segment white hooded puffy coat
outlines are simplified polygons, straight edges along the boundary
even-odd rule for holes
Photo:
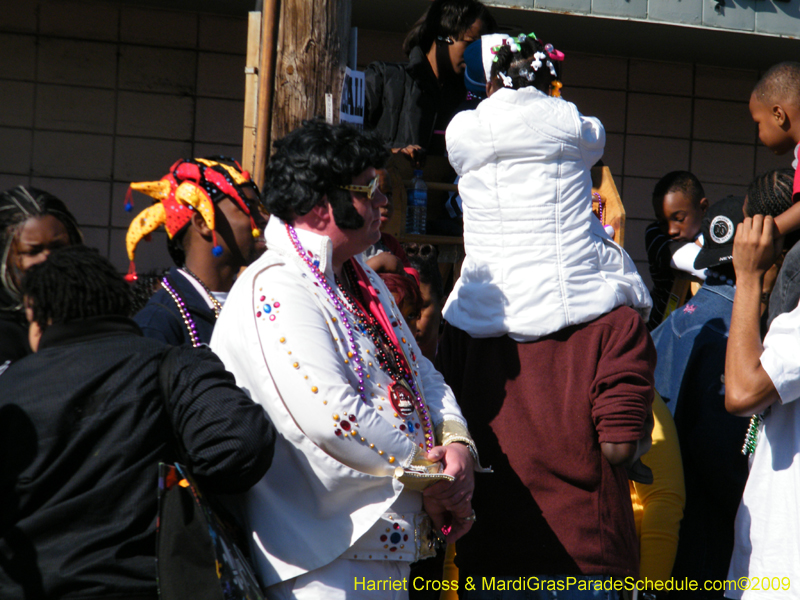
[[[631,258],[605,231],[591,210],[591,167],[602,155],[606,138],[602,124],[595,118],[581,116],[574,104],[529,87],[518,90],[500,89],[473,110],[456,114],[447,129],[446,138],[449,160],[460,177],[459,192],[463,201],[466,258],[459,279],[443,311],[446,320],[474,337],[495,337],[507,334],[518,342],[532,341],[571,325],[588,322],[623,304],[634,307],[646,320],[653,302]]]

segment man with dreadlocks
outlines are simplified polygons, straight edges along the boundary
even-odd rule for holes
[[[134,219],[129,228],[126,241],[131,267],[128,279],[135,279],[134,253],[138,242],[162,224],[168,233],[168,249],[176,265],[161,281],[162,289],[156,292],[134,319],[146,335],[173,345],[190,344],[195,346],[208,343],[223,304],[241,268],[255,260],[265,249],[262,232],[265,220],[259,209],[259,192],[249,175],[237,162],[228,158],[178,160],[160,181],[131,183],[130,189],[145,193],[155,199],[154,203]],[[125,209],[131,207],[130,190]]]
[[[157,480],[159,462],[174,462],[182,452],[192,473],[209,493],[244,492],[264,475],[272,460],[275,431],[262,408],[251,401],[208,348],[171,347],[143,336],[131,319],[129,287],[108,260],[86,246],[70,246],[53,251],[46,260],[28,269],[21,282],[33,353],[14,363],[0,375],[0,598],[157,600],[156,572]],[[162,360],[170,377],[169,389],[159,383]]]
[[[22,296],[20,292],[20,282],[26,270],[32,266],[44,261],[54,249],[68,245],[82,244],[83,238],[75,219],[61,200],[44,191],[28,187],[18,186],[0,194],[0,365],[21,358],[30,352],[27,337],[27,323],[22,306]]]

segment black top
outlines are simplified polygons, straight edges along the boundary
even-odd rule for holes
[[[645,230],[645,241],[649,264],[649,269],[653,285],[651,292],[653,305],[647,325],[648,330],[652,330],[662,323],[674,281],[676,271],[671,267],[672,256],[678,249],[690,242],[672,240],[661,231],[658,222],[652,222]]]
[[[266,471],[272,459],[275,432],[262,407],[253,403],[236,385],[233,377],[209,349],[188,347],[175,350],[173,394],[166,400],[161,395],[157,370],[169,346],[143,337],[137,326],[129,319],[100,317],[47,328],[38,351],[12,364],[0,377],[0,545],[0,598],[89,598],[156,595],[155,561],[158,463],[176,461],[175,438],[180,439],[191,469],[205,492],[243,492],[256,483]]]
[[[365,129],[378,131],[390,147],[398,148],[413,144],[423,147],[432,155],[444,155],[444,135],[434,135],[434,131],[446,129],[456,109],[467,97],[462,78],[455,78],[441,88],[421,47],[414,47],[410,54],[408,63],[373,62],[367,67],[365,75]]]
[[[183,319],[175,302],[166,290],[162,288],[153,295],[143,309],[135,315],[134,320],[139,326],[146,337],[159,340],[168,344],[178,346],[192,343],[188,328]],[[200,343],[209,344],[216,320],[215,312],[208,307],[207,301],[177,268],[173,267],[166,276],[173,288],[183,300],[190,315],[195,323]]]
[[[31,352],[28,340],[28,327],[23,313],[19,311],[0,311],[0,366],[9,361],[15,361],[25,356]]]

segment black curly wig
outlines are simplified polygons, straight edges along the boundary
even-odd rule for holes
[[[376,133],[362,131],[348,124],[330,125],[321,120],[317,119],[303,122],[302,126],[275,143],[276,150],[267,166],[263,193],[267,211],[292,224],[296,217],[307,214],[325,198],[331,204],[336,225],[343,229],[358,229],[363,226],[364,220],[354,207],[350,193],[337,187],[351,184],[353,179],[369,167],[382,168],[390,154]]]

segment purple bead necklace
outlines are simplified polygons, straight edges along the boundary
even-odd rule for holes
[[[598,207],[597,216],[600,221],[602,225],[605,225],[604,220],[604,202],[600,194],[596,192],[592,192],[593,199],[597,201]]]
[[[288,234],[297,253],[304,261],[314,275],[319,284],[331,300],[343,323],[347,331],[348,341],[352,361],[358,380],[358,389],[361,400],[367,402],[364,385],[364,377],[362,360],[360,354],[359,349],[355,341],[351,325],[347,316],[347,312],[325,277],[316,265],[314,265],[298,238],[295,229],[287,223],[286,228]]]
[[[362,401],[368,402],[365,394],[363,364],[359,348],[356,343],[347,310],[319,268],[314,264],[298,239],[295,229],[287,223],[286,230],[295,249],[314,275],[318,283],[328,296],[346,328],[349,348],[348,356],[352,361],[358,380],[358,390]],[[424,425],[426,450],[430,451],[433,447],[434,439],[430,417],[412,376],[410,376],[405,380],[409,383],[416,401],[416,407],[422,419]],[[357,308],[353,302],[354,317],[358,318]]]
[[[198,347],[200,344],[195,323],[188,311],[183,300],[170,283],[168,277],[165,276],[161,282],[164,289],[172,298],[175,303],[188,330],[193,347]]]

